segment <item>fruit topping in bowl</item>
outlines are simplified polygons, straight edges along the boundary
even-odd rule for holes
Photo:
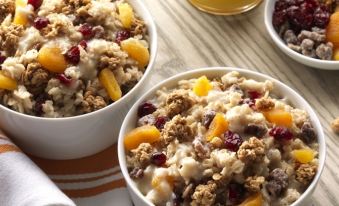
[[[324,60],[339,60],[339,14],[336,10],[337,3],[333,0],[326,1],[322,0],[280,0],[276,1],[272,18],[272,23],[278,34],[290,49],[309,57]]]

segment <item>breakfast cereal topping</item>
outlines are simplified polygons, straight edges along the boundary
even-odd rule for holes
[[[163,88],[157,91],[155,96],[148,99],[139,105],[135,124],[136,128],[127,133],[124,140],[126,152],[127,168],[131,177],[144,196],[156,206],[175,205],[226,205],[230,206],[269,205],[283,206],[294,203],[306,189],[312,180],[317,168],[318,156],[317,135],[308,116],[305,111],[294,107],[284,98],[277,98],[277,94],[271,94],[273,83],[269,81],[261,82],[251,79],[246,79],[236,72],[230,72],[219,78],[210,79],[206,76],[181,81],[173,88]],[[246,98],[255,104],[250,107]]]
[[[297,52],[309,57],[324,60],[336,60],[334,56],[333,57],[334,52],[338,46],[337,44],[339,37],[337,30],[338,12],[333,8],[337,7],[337,1],[330,1],[314,0],[310,1],[306,0],[294,1],[284,0],[280,0],[275,3],[275,8],[273,14],[272,22],[275,28],[288,47]]]
[[[30,115],[46,117],[67,117],[80,115],[101,109],[118,100],[132,89],[142,77],[150,59],[148,30],[145,23],[135,11],[132,5],[124,0],[34,0],[0,0],[0,62],[4,77],[10,84],[1,86],[0,93],[7,93],[0,97],[0,103],[10,109]],[[39,97],[43,95],[49,97],[43,101]],[[129,35],[121,35],[121,31]],[[88,92],[89,87],[93,88]]]

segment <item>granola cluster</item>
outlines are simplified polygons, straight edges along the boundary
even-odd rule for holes
[[[306,112],[287,104],[285,99],[281,99],[275,94],[271,94],[273,87],[272,81],[261,82],[243,77],[237,72],[230,72],[219,78],[209,79],[204,76],[197,79],[181,80],[175,88],[164,88],[156,92],[156,96],[139,105],[137,127],[126,135],[125,142],[128,171],[143,195],[149,200],[156,205],[229,206],[249,202],[254,205],[271,205],[275,206],[291,204],[298,199],[312,181],[317,171],[318,159],[318,152],[317,135]],[[149,134],[145,140],[143,134]]]

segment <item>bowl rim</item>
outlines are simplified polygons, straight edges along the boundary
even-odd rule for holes
[[[320,64],[324,64],[330,66],[338,66],[338,69],[330,68],[323,68],[321,69],[332,70],[339,70],[339,61],[331,60],[324,60],[312,58],[301,54],[291,49],[284,43],[282,39],[274,28],[271,20],[272,20],[273,13],[274,9],[274,5],[277,0],[267,0],[265,4],[264,15],[266,29],[267,29],[269,34],[273,40],[279,47],[279,48],[288,53],[288,55],[293,56],[304,62],[307,62],[311,64],[315,64],[319,65]],[[269,9],[273,7],[273,10]]]
[[[318,149],[319,155],[317,173],[308,187],[301,195],[291,206],[296,206],[313,192],[318,182],[319,181],[325,165],[326,153],[326,142],[323,129],[319,119],[315,112],[308,102],[299,94],[289,86],[270,76],[259,72],[247,69],[231,67],[202,67],[204,68],[193,69],[189,71],[183,72],[162,81],[151,88],[136,101],[127,114],[120,129],[117,146],[118,148],[118,155],[119,165],[130,192],[137,196],[145,204],[152,206],[154,205],[140,192],[127,172],[125,150],[123,144],[124,137],[127,128],[130,124],[130,119],[136,116],[138,105],[143,102],[151,96],[154,96],[156,91],[168,85],[175,84],[172,82],[176,82],[189,78],[195,78],[200,74],[211,72],[217,73],[221,76],[229,72],[236,71],[243,75],[251,75],[252,79],[263,78],[271,81],[280,88],[287,90],[290,95],[300,100],[304,108],[307,112],[311,119],[317,132],[319,148]],[[171,86],[166,88],[172,88]]]
[[[139,7],[138,11],[138,15],[145,18],[142,19],[147,19],[146,24],[148,30],[148,34],[150,37],[149,45],[150,55],[150,59],[148,64],[141,78],[134,87],[117,101],[110,104],[105,107],[95,111],[88,113],[74,116],[66,117],[59,117],[55,118],[49,117],[40,117],[18,112],[7,107],[0,103],[0,110],[3,110],[15,116],[22,117],[20,118],[27,119],[49,121],[71,121],[89,117],[93,115],[99,115],[104,112],[107,112],[114,107],[118,107],[123,104],[125,104],[127,100],[131,99],[135,95],[134,93],[142,86],[145,81],[150,75],[154,67],[155,60],[157,55],[158,47],[158,37],[157,28],[153,17],[145,5],[142,1],[133,0],[132,4],[130,0],[128,0],[132,5],[133,8],[136,4]]]

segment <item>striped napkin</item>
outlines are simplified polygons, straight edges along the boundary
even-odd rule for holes
[[[117,153],[117,143],[107,149],[95,155],[84,158],[72,160],[50,160],[33,157],[30,157],[51,179],[59,188],[79,206],[110,206],[114,205],[123,206],[129,206],[133,205],[129,196],[126,185],[120,170]]]
[[[133,205],[130,198],[118,164],[117,149],[117,145],[115,144],[103,151],[95,155],[84,158],[72,160],[50,160],[33,157],[29,158],[4,135],[0,131],[0,206],[75,206],[75,204],[79,206],[110,206],[114,205],[125,206],[129,206]]]
[[[75,204],[56,187],[46,175],[16,146],[6,137],[1,132],[0,137],[0,205],[3,206],[75,206]]]

